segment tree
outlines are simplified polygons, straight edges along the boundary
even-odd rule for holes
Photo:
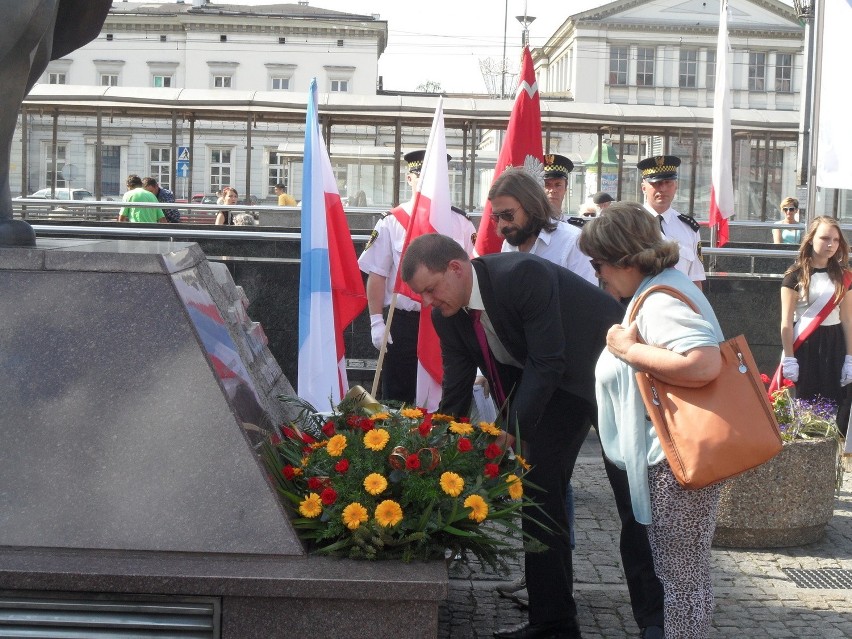
[[[433,93],[439,93],[443,91],[440,82],[431,80],[427,80],[416,87],[416,91],[420,92]]]

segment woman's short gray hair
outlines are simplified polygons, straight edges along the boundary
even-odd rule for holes
[[[591,258],[621,267],[634,266],[644,275],[655,275],[676,264],[679,259],[678,243],[663,238],[657,221],[642,205],[632,202],[617,202],[609,206],[601,216],[592,219],[583,226],[578,247]]]

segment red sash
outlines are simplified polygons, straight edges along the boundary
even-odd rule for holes
[[[826,304],[820,309],[815,318],[805,329],[801,331],[794,341],[793,348],[794,353],[813,333],[822,323],[838,304],[836,297],[832,296]],[[780,363],[771,381],[768,391],[770,395],[781,387],[783,378],[782,366]],[[843,280],[844,289],[848,290],[852,282],[852,272],[844,271]]]
[[[400,206],[393,208],[390,212],[401,225],[407,230],[408,228],[410,218],[409,214],[405,211],[403,207]]]

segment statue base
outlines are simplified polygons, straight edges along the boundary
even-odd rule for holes
[[[35,233],[31,225],[25,221],[10,219],[8,220],[0,220],[0,247],[7,246],[30,247],[34,247],[36,238]]]

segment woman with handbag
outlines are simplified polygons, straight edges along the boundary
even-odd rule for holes
[[[723,338],[714,312],[699,288],[686,276],[674,268],[679,258],[678,244],[662,238],[657,223],[638,203],[621,202],[610,205],[606,215],[593,219],[583,227],[578,247],[588,255],[604,287],[618,298],[631,298],[623,325],[614,325],[607,334],[607,345],[596,366],[596,389],[599,417],[598,431],[605,455],[618,466],[627,470],[635,519],[647,526],[656,572],[662,582],[665,594],[664,630],[666,638],[697,639],[708,637],[714,602],[710,576],[710,548],[713,537],[720,490],[718,483],[698,490],[684,490],[673,474],[639,392],[635,372],[646,371],[658,379],[696,388],[715,380],[721,369],[719,343]],[[678,290],[697,307],[699,314],[683,301],[663,292],[650,293],[632,324],[628,320],[639,295],[647,288],[662,284]]]
[[[812,399],[818,395],[832,400],[838,404],[837,420],[839,429],[846,435],[852,401],[852,325],[852,295],[846,294],[852,285],[852,272],[849,267],[849,247],[835,218],[817,217],[812,222],[800,246],[796,261],[785,273],[781,289],[781,338],[783,349],[783,359],[769,390],[774,390],[780,383],[781,375],[795,383],[797,398]]]

